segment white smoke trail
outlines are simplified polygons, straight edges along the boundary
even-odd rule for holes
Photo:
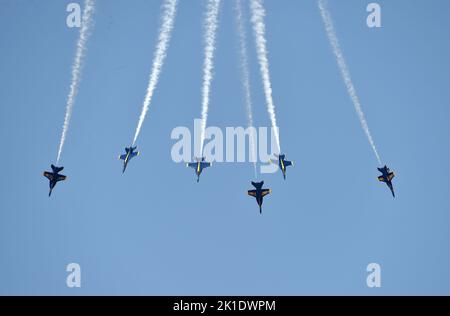
[[[211,84],[213,76],[212,72],[215,47],[216,43],[216,33],[218,26],[218,16],[220,5],[220,0],[208,0],[207,9],[205,19],[205,25],[204,42],[205,46],[204,51],[203,77],[202,92],[202,101],[201,124],[200,154],[201,157],[203,154],[203,150],[208,112],[210,95]]]
[[[69,126],[73,108],[78,90],[81,79],[81,72],[86,49],[86,44],[89,37],[92,24],[92,18],[94,11],[94,0],[85,0],[85,2],[82,19],[82,23],[78,40],[76,46],[76,52],[74,61],[72,68],[71,83],[66,105],[66,111],[60,143],[57,158],[57,163],[59,162]]]
[[[170,40],[175,18],[177,4],[178,0],[164,0],[163,6],[162,23],[155,52],[154,54],[152,68],[147,89],[138,123],[133,140],[133,144],[134,146],[140,132],[147,113],[162,69],[167,52],[168,45]]]
[[[269,114],[277,146],[278,152],[281,152],[280,139],[277,124],[275,110],[275,106],[273,101],[268,56],[265,34],[265,21],[264,23],[265,10],[261,0],[251,0],[250,5],[252,17],[251,18],[255,39],[257,52],[263,84],[267,107],[267,110]]]
[[[242,0],[236,0],[236,9],[237,13],[236,17],[239,40],[240,61],[241,61],[242,82],[245,102],[247,115],[247,124],[250,129],[250,138],[249,142],[252,156],[251,159],[253,162],[255,178],[257,178],[256,153],[255,139],[254,130],[253,120],[252,105],[251,96],[250,79],[248,62],[247,41],[247,36],[244,23],[244,9],[242,4]]]
[[[371,146],[376,157],[380,165],[382,165],[381,159],[379,155],[373,139],[370,132],[368,125],[361,107],[361,104],[352,81],[349,70],[342,52],[340,46],[339,41],[336,34],[331,16],[327,6],[327,0],[319,0],[318,4],[323,21],[326,31],[329,40],[344,82],[346,86],[347,91],[353,103],[363,129]]]

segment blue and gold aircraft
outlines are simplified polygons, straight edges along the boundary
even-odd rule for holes
[[[57,182],[66,180],[68,178],[64,175],[61,175],[58,173],[64,169],[64,167],[57,167],[52,164],[51,163],[52,172],[45,171],[43,174],[49,181],[49,185],[50,189],[48,197],[49,196],[50,198],[53,189],[57,183]]]
[[[382,174],[382,175],[378,177],[378,180],[387,184],[392,193],[393,197],[395,197],[394,188],[393,190],[392,180],[395,176],[394,172],[391,172],[389,168],[386,165],[382,168],[377,168]]]
[[[269,163],[270,162],[274,164],[277,164],[282,172],[284,179],[286,179],[286,167],[293,165],[292,166],[295,164],[291,161],[285,160],[285,154],[279,154],[281,155],[274,154],[277,159],[278,160],[270,159]]]
[[[126,153],[122,155],[118,156],[120,160],[124,160],[123,170],[123,174],[125,172],[128,162],[134,157],[139,155],[141,153],[138,151],[134,151],[138,148],[130,146],[125,148]]]
[[[192,163],[187,163],[186,166],[189,167],[194,168],[197,176],[197,182],[199,182],[199,179],[202,172],[205,168],[212,166],[212,163],[208,162],[205,161],[205,157],[203,157],[200,159],[195,157],[193,158],[197,161]]]
[[[256,183],[252,181],[251,184],[257,189],[255,190],[248,190],[247,192],[249,196],[251,196],[255,197],[258,204],[259,205],[260,213],[262,213],[262,209],[263,197],[271,193],[272,192],[271,189],[262,189],[263,184],[264,186],[264,181],[258,182],[256,182]]]

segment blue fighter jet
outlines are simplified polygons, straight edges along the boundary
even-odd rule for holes
[[[264,186],[264,181],[260,181],[262,182],[251,182],[251,184],[257,189],[255,190],[248,190],[247,192],[249,196],[251,196],[255,197],[258,204],[259,205],[260,213],[262,213],[262,209],[263,197],[271,193],[272,192],[271,189],[262,189],[263,184]]]
[[[377,168],[382,174],[382,175],[378,177],[378,180],[387,184],[392,193],[393,197],[395,197],[395,195],[393,187],[392,180],[395,176],[394,172],[391,172],[389,168],[386,165],[382,168]]]
[[[197,182],[199,182],[199,179],[202,172],[205,168],[212,166],[212,163],[208,162],[205,161],[205,157],[203,157],[200,159],[196,157],[193,158],[197,161],[192,163],[187,163],[186,166],[189,167],[194,168],[197,176]]]
[[[293,161],[291,161],[285,160],[285,154],[281,154],[279,155],[275,154],[276,160],[274,159],[270,159],[269,163],[270,162],[279,166],[279,167],[282,172],[284,179],[286,179],[286,167],[293,165],[294,165]]]
[[[138,151],[134,151],[138,148],[130,146],[125,148],[126,153],[124,154],[119,156],[119,159],[124,161],[123,169],[123,173],[124,173],[128,164],[131,159],[132,158],[139,155],[141,153]]]
[[[50,198],[53,189],[57,183],[57,182],[66,180],[68,178],[64,175],[61,175],[58,173],[64,169],[64,167],[57,167],[52,164],[52,166],[51,164],[52,172],[45,171],[43,174],[49,181],[49,185],[50,189],[48,197],[49,196]]]

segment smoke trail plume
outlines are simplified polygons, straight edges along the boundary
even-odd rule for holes
[[[150,105],[156,86],[157,85],[164,61],[167,54],[167,50],[170,40],[175,18],[177,5],[178,0],[164,0],[163,6],[162,23],[159,33],[156,49],[154,54],[152,68],[147,89],[138,123],[133,140],[133,144],[134,146],[138,137]]]
[[[340,46],[334,27],[333,23],[327,4],[327,0],[319,0],[318,4],[325,28],[329,40],[344,82],[348,93],[352,101],[363,129],[377,159],[379,164],[382,165],[381,159],[379,155],[373,139],[370,132],[368,125],[361,107],[361,104],[352,81],[349,70],[342,52]]]
[[[281,150],[279,132],[277,126],[275,107],[273,100],[268,57],[265,34],[265,21],[264,23],[265,10],[261,0],[251,0],[250,5],[252,18],[251,19],[256,42],[257,56],[259,61],[263,84],[267,107],[277,145],[278,152],[282,151]]]
[[[220,0],[208,0],[207,9],[205,19],[205,25],[204,42],[205,46],[204,51],[203,77],[202,92],[202,101],[201,124],[200,153],[202,157],[204,143],[210,96],[211,83],[213,76],[212,72],[215,47],[216,43],[216,33],[218,26],[218,16],[220,5]]]
[[[248,61],[247,43],[247,36],[244,23],[244,9],[242,4],[242,0],[236,0],[236,9],[237,13],[236,17],[239,42],[240,66],[242,75],[241,79],[242,83],[247,115],[247,124],[251,132],[249,141],[250,145],[254,169],[255,178],[257,178],[256,155],[255,136],[253,132],[254,131],[251,95],[250,81]]]
[[[86,44],[90,34],[90,30],[92,26],[92,18],[94,11],[94,0],[85,0],[85,2],[82,19],[82,23],[78,40],[76,46],[76,52],[74,62],[72,66],[71,83],[66,105],[66,111],[60,143],[57,158],[57,163],[59,162],[65,141],[69,126],[73,108],[78,90],[81,79],[81,72],[86,51]]]

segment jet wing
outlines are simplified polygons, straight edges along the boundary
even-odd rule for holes
[[[269,189],[263,189],[261,193],[262,197],[263,197],[271,193],[271,190]]]
[[[290,161],[285,160],[284,163],[285,166],[288,167],[286,166],[291,166],[292,164],[292,162]]]
[[[380,182],[385,182],[385,180],[383,176],[379,176],[378,179]]]
[[[57,181],[62,181],[66,180],[67,177],[64,175],[58,175],[56,181],[59,182]]]
[[[121,155],[119,157],[120,160],[125,160],[127,155],[125,154]]]
[[[51,173],[46,171],[46,172],[43,173],[43,177],[44,176],[51,181],[53,180],[53,174]]]
[[[388,178],[389,181],[391,181],[395,176],[394,172],[390,172],[392,173],[389,173]]]
[[[193,163],[187,163],[186,166],[189,167],[196,169],[197,168],[197,164],[199,163],[195,162]]]
[[[211,163],[209,162],[201,162],[200,165],[201,165],[201,169],[203,169],[211,166]]]
[[[134,152],[130,154],[130,158],[137,156],[141,153],[138,151],[139,152]]]
[[[248,190],[248,195],[251,196],[256,197],[256,190]]]

